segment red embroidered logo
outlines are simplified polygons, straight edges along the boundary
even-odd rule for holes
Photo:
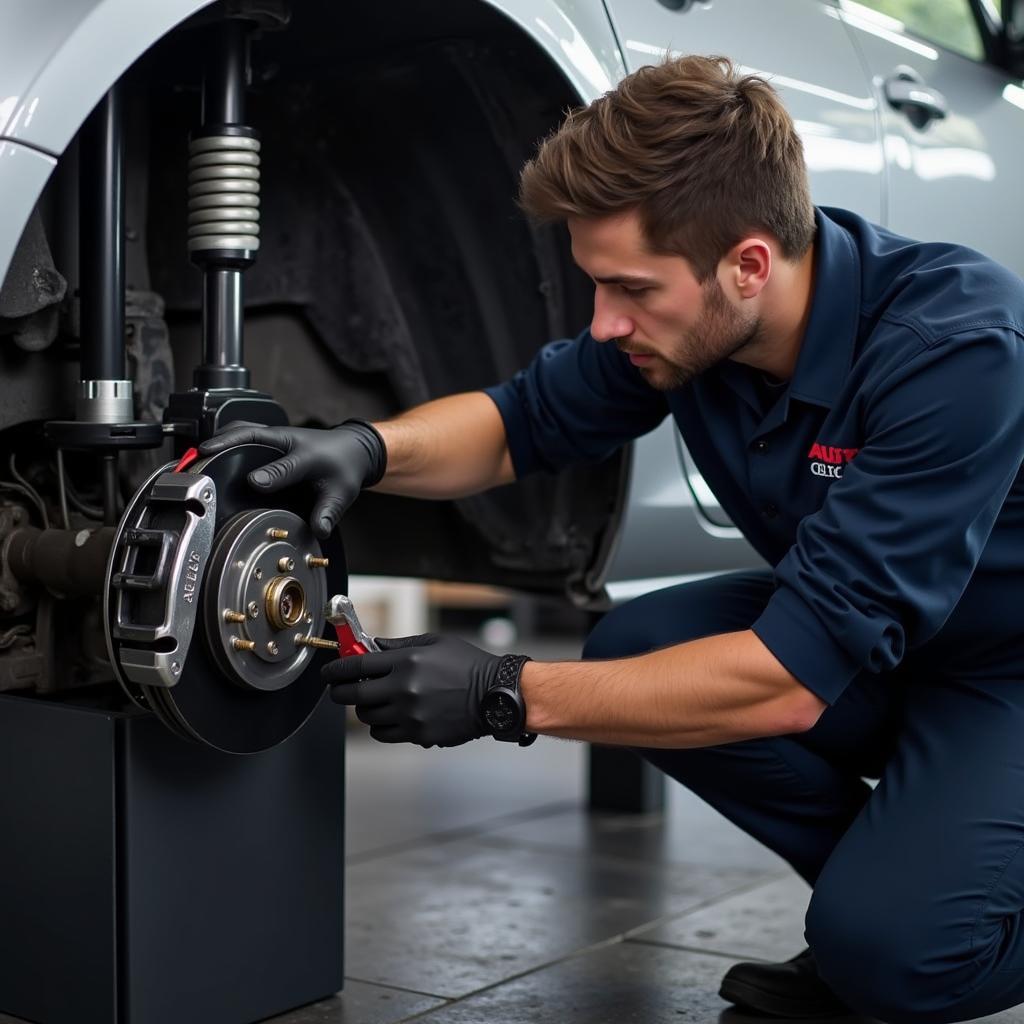
[[[819,477],[832,478],[841,478],[843,474],[843,467],[855,457],[859,450],[858,448],[847,448],[825,445],[816,441],[811,447],[807,457],[811,460],[810,469],[812,474]]]

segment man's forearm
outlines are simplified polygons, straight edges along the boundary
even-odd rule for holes
[[[722,744],[762,736],[799,732],[810,727],[826,705],[785,669],[754,633],[749,630],[704,638],[631,658],[560,663],[528,662],[524,667],[520,683],[528,713],[527,730],[550,735],[616,745],[681,748]]]
[[[391,420],[373,423],[384,439],[387,452],[387,472],[374,490],[423,498],[448,499],[470,495],[515,480],[502,419],[494,402],[484,393],[478,391],[457,394],[420,405]]]

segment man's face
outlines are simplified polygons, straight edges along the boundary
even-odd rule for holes
[[[625,353],[650,385],[662,391],[680,387],[698,374],[756,342],[762,325],[754,312],[742,314],[729,299],[715,277],[702,286],[683,257],[651,253],[646,246],[637,214],[633,212],[597,219],[569,219],[574,260],[595,282],[594,313],[590,331],[598,342],[612,341]]]

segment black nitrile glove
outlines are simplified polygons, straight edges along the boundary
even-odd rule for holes
[[[240,444],[260,444],[281,449],[285,454],[248,474],[250,486],[262,493],[269,493],[310,480],[318,494],[310,518],[311,529],[318,538],[326,539],[363,488],[372,486],[380,481],[386,469],[387,454],[383,440],[375,428],[361,420],[349,420],[332,429],[269,427],[250,424],[229,425],[199,446],[201,455],[211,455]]]
[[[382,652],[346,656],[322,668],[322,679],[331,686],[331,697],[337,704],[354,705],[358,719],[371,727],[371,737],[385,743],[410,742],[425,746],[456,746],[487,734],[480,716],[480,702],[485,693],[495,685],[502,656],[493,655],[455,637],[427,634],[403,638],[376,638]]]

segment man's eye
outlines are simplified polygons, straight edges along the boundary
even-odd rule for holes
[[[647,293],[651,289],[648,287],[629,287],[621,284],[622,291],[627,294],[633,297],[638,297]]]

